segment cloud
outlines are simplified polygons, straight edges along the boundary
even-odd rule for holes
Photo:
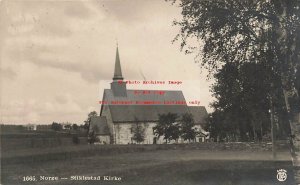
[[[149,80],[187,80],[200,79],[201,83],[206,84],[199,74],[198,66],[193,63],[193,56],[188,56],[179,52],[179,46],[171,45],[171,41],[178,31],[171,26],[172,20],[180,15],[180,11],[164,1],[118,0],[110,1],[103,0],[79,1],[33,1],[5,1],[0,3],[0,54],[1,66],[2,87],[0,95],[2,100],[1,115],[3,121],[11,123],[15,122],[22,123],[33,122],[50,123],[54,121],[69,121],[81,123],[86,117],[89,111],[100,109],[98,102],[104,89],[98,85],[105,81],[103,85],[108,88],[113,75],[116,49],[116,37],[118,40],[123,75],[126,80],[143,80],[143,75]],[[208,90],[202,85],[201,90],[201,98],[206,97],[209,102]],[[192,99],[199,90],[192,89],[186,96]],[[188,87],[185,91],[189,91]]]
[[[68,4],[64,9],[64,11],[65,15],[69,16],[73,18],[77,18],[84,19],[88,18],[93,15],[92,14],[89,9],[85,6],[85,4],[79,1],[75,2],[76,1],[71,2],[67,2]]]
[[[78,53],[75,53],[77,48],[73,46],[73,47],[66,48],[68,44],[64,39],[57,39],[49,40],[49,42],[41,42],[41,38],[33,37],[35,38],[23,39],[11,39],[8,45],[7,54],[9,54],[9,60],[19,63],[25,62],[35,64],[33,65],[39,66],[42,71],[45,68],[50,68],[55,69],[62,70],[69,73],[79,73],[82,79],[90,83],[98,83],[102,79],[111,79],[113,75],[114,58],[114,54],[110,55],[111,60],[103,61],[100,60],[100,55],[94,56],[90,56],[85,54],[82,50],[87,50],[90,48],[81,48]],[[125,77],[130,78],[135,78],[139,76],[137,67],[133,65],[129,68],[127,68],[124,74],[129,74]],[[23,45],[22,50],[16,50],[12,45]],[[114,47],[111,51],[111,53],[114,53]]]
[[[28,60],[27,61],[41,67],[52,68],[62,70],[68,72],[72,72],[79,73],[82,78],[83,79],[88,82],[93,83],[98,83],[100,79],[107,79],[111,78],[112,74],[112,72],[107,70],[106,69],[101,67],[101,64],[93,63],[88,64],[86,63],[74,61],[68,61],[67,59],[57,58],[54,56],[49,56],[47,57],[39,55],[35,55],[37,56],[32,56],[32,58],[28,58]]]
[[[172,9],[171,4],[171,3],[155,0],[157,1],[152,1],[130,0],[122,0],[120,1],[93,1],[93,6],[97,8],[99,10],[97,11],[102,11],[108,16],[116,22],[117,22],[123,25],[130,26],[135,26],[135,24],[139,24],[148,20],[151,20],[153,15],[157,14],[160,14],[165,11],[168,12],[168,8]],[[150,11],[152,14],[148,15]]]
[[[40,35],[47,37],[68,37],[72,35],[72,29],[70,29],[70,24],[72,23],[72,19],[77,19],[79,18],[84,19],[88,18],[91,14],[90,10],[85,6],[83,2],[77,1],[43,1],[45,2],[28,1],[24,2],[20,1],[7,1],[0,7],[2,12],[3,10],[2,16],[5,17],[5,25],[6,29],[10,36],[19,37],[21,36]]]
[[[59,95],[55,96],[56,103],[57,102],[60,104],[66,104],[68,101],[68,97],[67,96],[63,94],[64,95]]]
[[[71,99],[67,100],[63,103],[58,101],[65,100],[58,100],[56,96],[57,101],[45,100],[41,100],[32,98],[28,100],[20,99],[12,100],[8,103],[3,104],[0,109],[2,113],[2,120],[10,120],[10,123],[24,123],[28,122],[35,123],[50,123],[56,120],[64,121],[73,120],[72,117],[76,115],[82,115],[86,113],[75,101]]]

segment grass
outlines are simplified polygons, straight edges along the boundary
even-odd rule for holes
[[[74,145],[73,140],[73,136],[76,135],[79,137],[80,144],[82,144],[86,145],[88,139],[84,136],[82,132],[56,132],[49,130],[51,131],[35,131],[13,132],[6,132],[0,131],[0,145],[2,150],[7,151],[14,151],[17,149],[29,149],[38,148],[38,149],[58,147],[61,146],[65,146]]]
[[[255,185],[294,184],[294,181],[289,153],[285,151],[278,153],[278,160],[273,162],[270,151],[258,151],[254,152],[244,151],[219,151],[192,149],[171,149],[169,150],[156,150],[130,151],[130,153],[111,153],[103,155],[96,155],[48,161],[33,162],[29,163],[5,164],[2,168],[2,184],[61,184],[65,185],[72,184],[109,184],[136,185],[221,185]],[[122,177],[121,182],[115,181],[111,182],[105,181],[72,181],[68,180],[50,181],[41,181],[26,183],[21,181],[22,176],[33,175],[37,177],[43,175],[64,177],[68,178],[73,175],[98,176],[108,175]],[[276,170],[282,168],[288,170],[288,179],[284,184],[276,180]]]

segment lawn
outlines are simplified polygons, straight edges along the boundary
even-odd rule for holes
[[[279,153],[276,161],[272,160],[270,151],[259,151],[255,152],[243,151],[216,151],[187,149],[183,150],[172,150],[165,150],[143,151],[127,153],[119,153],[104,155],[95,155],[87,157],[82,157],[72,158],[65,160],[55,160],[32,163],[5,164],[2,168],[2,184],[61,184],[65,185],[72,184],[98,184],[151,185],[240,185],[272,185],[276,184],[281,185],[285,184],[290,185],[295,184],[292,169],[290,155],[286,150]],[[78,181],[70,180],[71,176],[101,176],[101,181]],[[288,177],[285,182],[279,182],[276,177],[277,173],[277,169],[286,169]],[[55,176],[60,179],[56,181],[39,181],[40,176]],[[35,176],[38,181],[32,182],[22,182],[23,176]],[[103,181],[104,176],[121,177],[121,181]]]

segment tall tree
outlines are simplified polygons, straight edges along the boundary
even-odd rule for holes
[[[223,141],[225,140],[228,133],[226,127],[227,129],[227,124],[226,126],[224,121],[223,123],[224,117],[223,113],[224,114],[222,110],[217,109],[212,113],[209,114],[207,120],[207,124],[205,124],[204,129],[210,133],[210,137],[216,142]]]
[[[280,76],[279,81],[281,84],[281,97],[284,96],[285,107],[289,115],[290,126],[297,139],[300,140],[300,132],[296,126],[300,124],[299,115],[299,111],[295,109],[295,106],[290,106],[291,102],[289,100],[292,96],[294,101],[299,102],[299,95],[296,90],[296,80],[299,69],[300,33],[300,0],[250,0],[252,1],[242,0],[238,1],[234,0],[170,0],[174,2],[179,2],[182,12],[183,19],[175,22],[175,25],[179,25],[181,29],[175,40],[181,38],[181,47],[187,52],[199,52],[201,59],[201,64],[210,70],[210,72],[215,72],[226,63],[234,63],[237,65],[244,63],[261,63],[265,62],[272,73]],[[200,40],[204,47],[193,48],[189,47],[189,39],[193,38]],[[273,110],[274,103],[273,99],[277,94],[270,94],[269,99]],[[269,80],[270,88],[274,88],[272,84],[276,82],[270,74]]]
[[[188,48],[188,39],[195,38],[204,42],[203,48],[198,48],[203,60],[202,64],[212,70],[217,69],[225,63],[232,62],[242,63],[245,62],[260,62],[262,58],[267,58],[274,68],[285,75],[280,77],[290,79],[285,83],[290,82],[294,79],[299,59],[299,19],[300,15],[299,10],[300,1],[296,0],[268,0],[263,1],[259,0],[253,0],[249,1],[243,0],[239,1],[231,0],[178,0],[182,9],[183,20],[174,22],[181,27],[181,31],[175,39],[182,38],[181,47],[187,52],[192,52],[195,50]],[[292,58],[285,61],[284,57]],[[284,51],[289,53],[281,53]]]
[[[90,129],[91,119],[92,117],[96,117],[97,116],[97,112],[95,111],[93,111],[88,114],[88,118],[84,121],[84,128],[87,128],[87,134],[89,134]]]
[[[251,140],[257,141],[270,132],[270,116],[269,112],[270,106],[268,98],[271,91],[270,86],[268,86],[268,71],[265,69],[264,64],[249,63],[245,63],[239,66],[229,63],[224,65],[222,69],[215,75],[216,83],[212,86],[211,91],[216,100],[216,101],[211,104],[215,111],[211,116],[210,123],[211,124],[217,124],[213,126],[211,125],[207,128],[209,128],[213,137],[214,134],[215,139],[222,140],[228,140],[235,141],[240,140],[244,141]],[[276,112],[277,119],[276,123],[280,126],[284,132],[281,136],[286,138],[289,132],[287,123],[285,119],[285,110],[282,104],[284,98],[280,93],[276,98]],[[221,133],[217,135],[217,131]]]
[[[145,138],[145,129],[141,123],[139,122],[138,121],[136,117],[135,120],[135,124],[132,125],[131,130],[131,131],[133,135],[132,139],[138,143],[144,142]]]
[[[51,126],[51,130],[52,128],[55,132],[56,131],[62,130],[62,125],[59,123],[53,122]]]
[[[155,134],[155,135],[159,137],[164,136],[164,140],[168,143],[168,141],[172,140],[176,140],[179,138],[180,134],[179,125],[176,121],[177,117],[178,118],[177,114],[169,113],[167,114],[165,114],[159,115],[159,120],[156,126],[152,128]]]
[[[190,143],[190,141],[195,139],[196,137],[197,132],[196,131],[193,127],[195,126],[195,121],[194,123],[193,115],[191,114],[185,113],[187,114],[183,114],[180,122],[181,124],[181,128],[180,133],[181,131],[181,136],[184,140],[188,140]]]
[[[78,126],[75,122],[72,126],[73,131],[74,130],[78,130]]]

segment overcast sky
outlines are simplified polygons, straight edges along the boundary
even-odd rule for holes
[[[180,80],[184,83],[179,86],[129,86],[129,88],[162,89],[182,89],[187,101],[198,100],[209,110],[208,105],[212,100],[209,90],[209,84],[206,80],[206,71],[200,69],[199,64],[194,63],[194,55],[186,55],[180,51],[180,42],[171,42],[178,32],[180,28],[172,26],[172,21],[180,18],[180,9],[163,0],[120,0],[76,1],[60,1],[56,0],[46,1],[0,1],[0,65],[1,123],[12,124],[25,124],[29,123],[48,124],[54,121],[65,122],[82,123],[86,118],[89,112],[95,110],[99,113],[100,107],[98,101],[102,99],[103,88],[108,88],[113,75],[117,39],[118,43],[123,75],[126,80],[143,80],[143,76],[148,80]]]

